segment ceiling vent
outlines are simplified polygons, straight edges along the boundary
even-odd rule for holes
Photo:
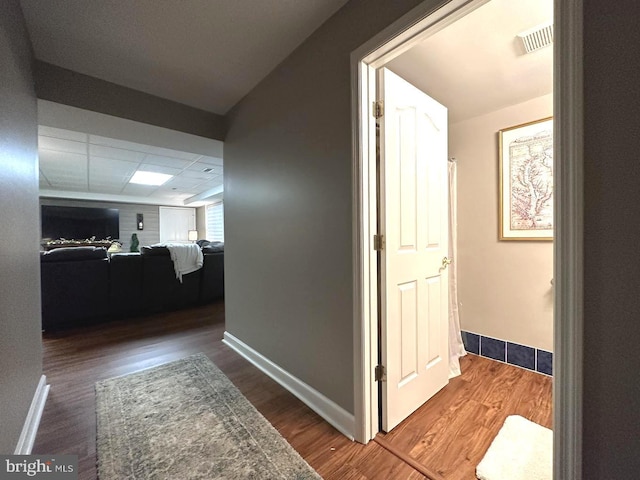
[[[529,53],[550,45],[553,43],[553,23],[549,22],[549,23],[542,24],[520,33],[517,36],[521,43],[525,53]]]
[[[204,174],[205,173],[208,173],[213,171],[213,168],[208,168],[210,167],[203,169]]]

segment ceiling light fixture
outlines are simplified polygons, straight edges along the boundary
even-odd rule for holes
[[[143,171],[136,171],[128,183],[136,184],[156,186],[162,185],[174,176],[172,175],[159,173],[155,172]]]

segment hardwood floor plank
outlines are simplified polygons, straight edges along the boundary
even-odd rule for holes
[[[207,355],[229,378],[248,399],[325,479],[375,480],[389,478],[423,478],[388,452],[372,444],[364,446],[347,439],[291,394],[221,342],[224,330],[224,303],[202,307],[55,333],[45,333],[43,340],[43,356],[44,372],[51,387],[33,452],[44,454],[73,454],[79,456],[79,479],[96,480],[96,451],[95,382],[112,377],[127,374],[201,352]]]
[[[120,321],[57,333],[46,333],[43,338],[44,372],[51,387],[33,452],[44,454],[73,454],[79,456],[79,479],[96,480],[96,449],[95,382],[158,365],[201,352],[207,355],[320,475],[327,480],[362,480],[425,479],[423,475],[374,442],[364,445],[350,441],[278,384],[221,342],[224,330],[224,303],[220,303],[192,309]],[[546,426],[551,425],[551,379],[512,367],[471,355],[462,359],[463,375],[455,379],[429,402],[383,438],[448,480],[467,480],[475,477],[473,471],[510,410]]]
[[[385,435],[385,439],[433,471],[438,473],[448,480],[471,480],[476,478],[475,469],[506,419],[510,415],[519,415],[550,428],[552,416],[552,378],[516,367],[473,355],[461,358],[462,375],[454,379],[440,392],[392,431]]]
[[[428,480],[446,480],[438,473],[432,471],[416,460],[410,455],[409,455],[395,447],[392,443],[386,441],[383,434],[378,434],[374,439],[374,441],[387,450],[425,476]]]

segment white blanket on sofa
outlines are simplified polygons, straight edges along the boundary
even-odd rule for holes
[[[174,264],[174,268],[176,273],[176,277],[182,284],[182,276],[191,273],[203,267],[203,256],[201,248],[196,244],[188,244],[168,243],[163,245],[169,250],[171,258]]]

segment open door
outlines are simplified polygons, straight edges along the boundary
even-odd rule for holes
[[[382,384],[382,429],[389,432],[448,383],[448,253],[447,109],[418,89],[384,67],[378,75],[379,98],[383,103],[383,112],[380,118],[380,194],[379,211],[380,233],[384,239],[380,262],[381,322],[381,355],[386,377]]]

